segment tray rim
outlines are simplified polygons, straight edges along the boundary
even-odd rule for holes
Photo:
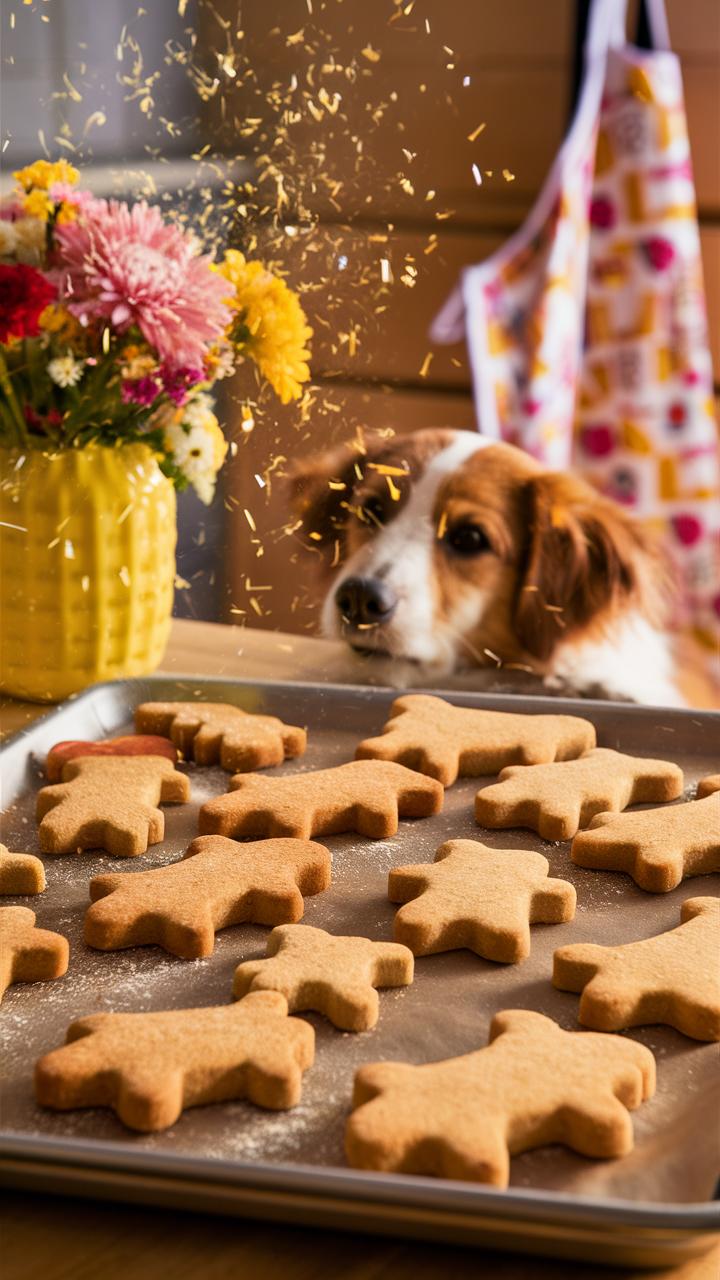
[[[405,1174],[386,1174],[334,1166],[318,1166],[288,1161],[265,1163],[133,1148],[114,1141],[23,1135],[0,1129],[0,1178],[7,1163],[21,1159],[29,1165],[49,1160],[57,1164],[101,1170],[106,1164],[113,1172],[160,1176],[171,1173],[178,1178],[203,1180],[213,1184],[232,1183],[233,1187],[259,1185],[268,1190],[284,1189],[351,1199],[360,1194],[366,1201],[418,1208],[432,1207],[460,1211],[481,1207],[491,1209],[497,1215],[524,1221],[533,1210],[546,1223],[549,1208],[555,1221],[570,1223],[575,1220],[587,1221],[590,1212],[595,1225],[614,1223],[618,1225],[706,1231],[720,1230],[720,1203],[711,1201],[682,1204],[575,1195],[565,1192],[527,1188],[501,1189],[462,1181]]]
[[[662,713],[675,719],[691,716],[702,724],[720,723],[720,710],[676,707],[669,707],[610,700],[557,697],[549,695],[498,693],[469,689],[448,689],[426,686],[401,689],[386,685],[365,685],[352,683],[279,680],[178,672],[155,674],[110,680],[96,683],[58,703],[26,725],[12,731],[0,740],[0,760],[9,748],[15,747],[28,735],[65,713],[66,708],[93,701],[100,693],[147,685],[188,682],[213,686],[229,684],[272,691],[291,689],[315,693],[344,694],[371,698],[374,694],[393,698],[407,695],[424,694],[471,705],[489,703],[488,709],[501,709],[500,703],[509,703],[512,708],[524,707],[523,714],[558,714],[581,715],[584,708],[587,713],[614,708],[643,719]]]
[[[323,1167],[291,1162],[233,1161],[194,1155],[134,1149],[115,1141],[50,1137],[0,1129],[0,1182],[10,1187],[19,1169],[22,1182],[44,1180],[45,1188],[63,1192],[62,1182],[48,1188],[48,1165],[51,1183],[72,1170],[96,1177],[98,1184],[113,1186],[113,1180],[132,1188],[134,1178],[160,1184],[169,1177],[181,1192],[183,1186],[230,1187],[237,1193],[297,1196],[316,1203],[319,1215],[330,1197],[365,1207],[370,1215],[374,1205],[399,1214],[421,1211],[461,1215],[486,1212],[508,1224],[556,1226],[563,1229],[622,1228],[658,1233],[668,1249],[696,1233],[708,1244],[710,1235],[720,1232],[720,1205],[716,1202],[660,1202],[576,1195],[548,1189],[516,1188],[499,1189],[465,1182],[403,1174],[385,1174],[348,1169],[337,1165]],[[293,690],[315,696],[325,694],[383,702],[404,692],[387,686],[248,678],[173,672],[101,682],[88,688],[48,710],[0,741],[0,759],[25,747],[26,741],[79,704],[91,705],[102,694],[117,692],[133,705],[132,691],[145,694],[154,687],[190,682],[204,688],[232,685],[267,692]],[[523,707],[524,713],[589,714],[613,709],[636,720],[664,715],[676,720],[690,716],[701,726],[720,724],[720,712],[691,708],[666,708],[597,700],[429,688],[406,691],[432,694],[452,702],[501,710]],[[92,1197],[92,1187],[73,1185],[74,1194]],[[479,1219],[477,1243],[482,1244],[482,1223]],[[123,1199],[121,1190],[115,1187],[115,1199]],[[354,1229],[363,1229],[359,1216]]]

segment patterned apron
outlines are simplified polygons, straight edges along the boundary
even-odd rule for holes
[[[694,190],[679,62],[669,48],[663,0],[646,0],[654,49],[649,52],[625,43],[625,0],[593,0],[586,43],[583,82],[574,121],[538,198],[524,225],[488,260],[463,270],[460,282],[433,323],[432,336],[438,342],[468,341],[479,432],[517,444],[554,469],[573,469],[660,531],[684,593],[684,606],[675,623],[689,627],[710,646],[716,645],[720,624],[720,464]]]

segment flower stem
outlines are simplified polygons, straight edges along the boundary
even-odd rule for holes
[[[23,414],[15,393],[4,356],[0,349],[0,388],[5,395],[10,419],[17,434],[20,445],[25,447],[28,443],[28,437]]]

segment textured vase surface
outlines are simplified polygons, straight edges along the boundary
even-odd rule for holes
[[[139,443],[114,447],[91,445],[81,449],[36,450],[0,449],[0,687],[4,693],[39,701],[57,701],[97,681],[145,674],[155,669],[163,656],[169,633],[175,581],[176,506],[174,486],[162,473],[149,448]]]

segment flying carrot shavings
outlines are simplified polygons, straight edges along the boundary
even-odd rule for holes
[[[477,126],[475,130],[468,135],[468,141],[474,142],[484,130],[486,127],[486,122],[482,122]]]
[[[256,530],[256,524],[252,515],[247,509],[244,509],[244,513],[246,520],[253,532],[257,531]]]
[[[374,63],[379,62],[381,56],[380,52],[374,50],[369,43],[361,52],[363,57],[365,57],[369,62]]]
[[[419,376],[423,378],[427,377],[434,353],[429,351],[426,355],[419,372]]]
[[[399,501],[401,494],[400,489],[395,486],[392,479],[388,474],[385,477],[390,495],[393,501]]]
[[[447,511],[444,509],[442,510],[438,524],[436,536],[439,541],[444,537],[447,527],[448,520]]]
[[[515,180],[515,176],[509,169],[505,168],[502,171],[503,176],[506,181],[510,182]]]
[[[372,463],[368,463],[368,469],[374,470],[380,475],[385,476],[406,477],[409,473],[408,468],[397,467],[386,464]]]

